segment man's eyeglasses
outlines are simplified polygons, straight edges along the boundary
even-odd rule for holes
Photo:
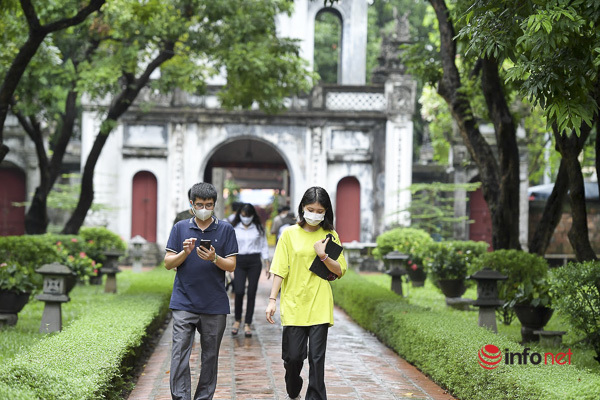
[[[205,203],[207,204],[200,203],[196,203],[195,205],[194,203],[194,208],[198,210],[203,209],[212,210],[214,207],[214,203]]]

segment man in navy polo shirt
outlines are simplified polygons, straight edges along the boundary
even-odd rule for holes
[[[170,304],[173,317],[173,337],[170,373],[170,383],[172,400],[191,400],[191,384],[189,360],[196,329],[200,333],[201,355],[201,370],[194,400],[209,400],[213,398],[216,387],[218,366],[218,354],[226,323],[226,315],[230,313],[229,299],[225,287],[225,271],[234,271],[238,249],[237,242],[233,227],[227,222],[218,220],[213,214],[217,193],[213,185],[206,183],[199,183],[192,186],[189,192],[190,207],[194,214],[192,218],[177,222],[173,227],[166,246],[165,267],[169,270],[177,268]],[[199,245],[204,238],[211,241],[210,251]]]

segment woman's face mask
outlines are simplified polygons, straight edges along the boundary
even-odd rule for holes
[[[244,225],[248,226],[252,223],[253,217],[251,216],[240,216],[241,221]]]
[[[308,224],[312,226],[316,226],[318,225],[324,220],[325,214],[316,213],[307,211],[308,210],[304,209],[303,214],[305,220]]]

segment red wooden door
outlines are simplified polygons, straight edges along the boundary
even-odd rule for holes
[[[131,237],[139,235],[149,242],[156,242],[157,220],[157,181],[154,175],[147,171],[141,171],[136,174],[133,179],[132,196],[132,224]]]
[[[339,181],[337,188],[336,205],[336,211],[335,226],[342,242],[360,241],[360,184],[356,178],[352,177],[346,177]]]
[[[24,219],[25,221],[25,207],[16,207],[12,204],[16,202],[23,203],[26,199],[26,192],[25,175],[23,171],[17,168],[0,168],[0,236],[17,235],[23,235],[25,232]]]
[[[490,244],[488,251],[492,251],[492,227],[491,214],[483,195],[482,189],[478,188],[477,190],[469,193],[470,215],[470,219],[474,221],[469,227],[469,239],[475,241],[484,241]]]

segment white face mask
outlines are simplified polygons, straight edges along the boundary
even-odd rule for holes
[[[212,216],[213,211],[211,210],[203,209],[197,210],[192,207],[192,210],[196,218],[197,218],[202,221],[204,221],[208,219]]]
[[[316,226],[318,225],[324,220],[325,214],[322,214],[310,212],[304,209],[303,214],[304,218],[307,223],[312,226]]]
[[[248,217],[240,216],[241,222],[245,225],[247,226],[251,224],[253,219],[253,217],[249,216]]]

